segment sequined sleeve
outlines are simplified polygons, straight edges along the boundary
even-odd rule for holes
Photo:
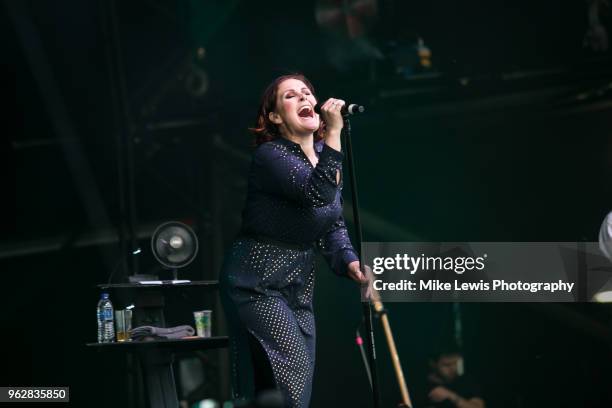
[[[333,272],[341,276],[347,276],[347,265],[353,261],[360,260],[351,243],[345,223],[341,214],[337,221],[331,227],[324,236],[317,241],[317,246],[323,256],[326,260]]]
[[[336,174],[342,165],[343,153],[337,151],[328,146],[324,145],[319,155],[319,161],[313,169],[303,160],[298,156],[299,152],[293,151],[288,146],[281,146],[270,143],[266,143],[258,148],[254,156],[255,171],[259,173],[258,182],[263,191],[280,195],[298,202],[303,206],[314,207],[326,206],[334,201],[338,187],[336,180]]]

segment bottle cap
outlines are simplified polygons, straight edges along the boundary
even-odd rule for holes
[[[109,298],[109,294],[105,292],[101,293],[101,298],[103,299],[107,299]]]

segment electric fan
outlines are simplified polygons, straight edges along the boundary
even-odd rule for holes
[[[186,283],[190,280],[177,280],[177,270],[190,264],[196,257],[198,250],[198,242],[197,237],[192,229],[188,226],[180,222],[175,221],[171,221],[162,224],[154,231],[151,241],[152,252],[159,263],[166,268],[172,270],[173,274],[173,279],[172,283]]]

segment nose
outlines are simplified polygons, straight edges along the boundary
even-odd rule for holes
[[[301,100],[305,100],[306,98],[303,92],[300,92],[299,95],[299,99]]]

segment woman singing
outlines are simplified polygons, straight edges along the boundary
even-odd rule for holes
[[[315,325],[312,302],[314,282],[314,250],[319,249],[335,273],[362,283],[366,280],[360,271],[358,258],[350,242],[342,215],[342,159],[340,134],[344,121],[340,111],[345,102],[331,97],[321,107],[321,117],[313,110],[317,102],[312,84],[303,76],[297,74],[279,77],[270,84],[263,94],[255,127],[250,129],[257,137],[250,170],[248,192],[241,233],[226,256],[221,274],[222,298],[230,327],[234,396],[239,399],[250,396],[253,390],[280,389],[287,407],[309,407],[315,359]]]

